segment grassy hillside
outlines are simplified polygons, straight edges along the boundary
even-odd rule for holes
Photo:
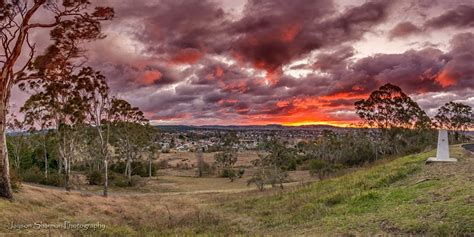
[[[407,234],[450,235],[474,233],[474,156],[465,152],[459,145],[451,148],[452,156],[459,158],[459,162],[454,164],[424,164],[425,159],[435,153],[433,152],[404,157],[391,161],[373,165],[339,177],[326,180],[301,187],[288,187],[282,192],[277,189],[264,191],[198,193],[194,192],[175,194],[145,193],[117,194],[108,198],[77,192],[66,193],[60,190],[24,185],[13,202],[0,200],[0,235],[7,233],[38,235],[38,230],[8,230],[9,222],[22,223],[42,222],[47,223],[61,223],[65,221],[81,223],[100,223],[108,226],[102,231],[83,231],[79,234],[113,236],[179,234],[227,234],[320,235],[337,234],[341,235],[376,234]],[[65,233],[61,230],[41,230],[42,233]],[[78,234],[77,231],[67,231],[66,233]]]
[[[433,164],[425,165],[426,158],[435,154],[433,152],[403,157],[387,163],[378,165],[336,178],[318,182],[293,192],[284,192],[280,194],[262,198],[251,198],[229,204],[224,205],[230,213],[239,213],[239,219],[249,218],[247,230],[261,233],[316,234],[380,234],[384,233],[401,234],[453,235],[466,234],[474,234],[474,157],[458,146],[451,147],[451,156],[459,158],[459,162],[454,164]]]

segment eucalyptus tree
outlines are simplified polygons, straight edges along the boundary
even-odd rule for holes
[[[433,125],[431,120],[415,101],[414,101],[397,86],[388,83],[380,87],[379,89],[372,92],[367,99],[355,102],[356,113],[368,126],[380,129],[371,132],[372,140],[376,145],[374,147],[375,153],[384,155],[389,154],[400,154],[400,143],[406,143],[403,133],[409,133],[408,129],[416,129],[422,132],[429,131]]]
[[[98,154],[103,163],[104,181],[103,194],[106,198],[108,195],[108,184],[109,180],[108,175],[108,167],[110,156],[110,123],[114,117],[113,113],[118,111],[112,108],[114,98],[111,98],[109,94],[109,88],[105,77],[88,66],[81,76],[81,80],[87,93],[83,96],[87,97],[88,105],[86,108],[86,121],[95,131],[96,136],[92,136],[92,140],[89,144],[88,149],[95,151],[94,143],[98,145]]]
[[[469,129],[474,125],[474,116],[472,108],[468,105],[461,103],[457,103],[452,101],[445,104],[439,108],[435,118],[438,127],[453,130],[461,130],[461,131]]]
[[[84,85],[80,75],[87,69],[83,69],[76,74],[61,74],[57,80],[45,80],[40,84],[36,84],[39,90],[27,100],[21,110],[28,114],[35,117],[44,123],[50,125],[53,129],[53,133],[57,141],[58,147],[58,154],[61,161],[62,169],[65,176],[65,189],[70,190],[69,182],[71,167],[74,158],[77,153],[83,139],[83,130],[86,121],[88,108],[88,97],[84,95],[88,94],[88,88]],[[68,78],[65,80],[60,80],[64,77]]]
[[[146,149],[148,148],[150,136],[150,129],[148,121],[144,116],[143,112],[137,107],[133,107],[127,101],[115,98],[111,102],[111,115],[112,113],[111,121],[113,128],[113,135],[114,147],[117,148],[118,154],[125,159],[126,165],[124,173],[128,178],[131,183],[132,169],[133,171],[132,162],[138,160],[144,154]]]
[[[281,189],[283,189],[283,182],[287,179],[288,175],[287,171],[288,171],[291,161],[294,160],[297,150],[288,148],[278,140],[273,139],[262,146],[263,150],[260,151],[258,155],[258,159],[252,161],[253,166],[257,167],[257,171],[253,175],[248,181],[248,184],[254,183],[260,191],[263,191],[265,184],[271,184],[274,188],[278,183]]]
[[[20,165],[21,157],[24,153],[29,147],[29,143],[25,133],[25,123],[22,121],[17,119],[15,115],[10,115],[10,118],[7,124],[8,129],[11,131],[11,135],[7,137],[7,141],[8,149],[13,159],[13,164],[17,170],[20,169]]]
[[[458,140],[459,138],[459,131],[463,131],[474,128],[474,114],[472,108],[468,105],[462,103],[452,102],[452,101],[445,104],[439,108],[437,113],[434,119],[435,119],[437,127],[452,130],[454,130],[455,139]]]
[[[367,99],[355,102],[356,112],[362,120],[370,126],[384,129],[393,128],[427,128],[431,127],[431,120],[415,101],[414,101],[397,86],[396,86],[389,83],[382,86],[377,90],[373,91]]]
[[[48,140],[52,139],[50,131],[52,127],[52,121],[48,119],[45,119],[48,112],[45,110],[32,110],[28,107],[23,106],[20,110],[24,117],[24,121],[23,122],[26,130],[31,134],[34,139],[30,139],[33,143],[33,145],[39,148],[43,157],[44,163],[44,173],[46,180],[48,177],[49,168],[48,153]]]
[[[98,39],[104,37],[101,33],[100,22],[104,20],[110,20],[114,14],[113,9],[109,7],[97,7],[93,10],[90,10],[91,1],[83,0],[65,0],[61,1],[43,0],[2,0],[0,3],[0,41],[2,50],[0,54],[0,158],[2,171],[1,173],[2,179],[0,183],[0,196],[9,199],[13,198],[11,187],[10,178],[8,155],[6,147],[6,121],[7,109],[10,99],[12,87],[16,84],[20,84],[27,80],[38,79],[37,73],[31,73],[31,64],[36,55],[36,44],[29,39],[30,34],[39,30],[51,29],[51,35],[53,39],[67,35],[75,39],[90,40]],[[35,21],[40,14],[49,15],[44,22]],[[73,44],[75,55],[80,52],[78,44]],[[60,53],[59,47],[54,48]]]
[[[146,154],[147,152],[148,162],[148,173],[150,179],[152,176],[152,164],[154,160],[158,159],[160,155],[159,151],[160,147],[158,144],[158,138],[159,138],[158,134],[158,129],[152,126],[148,125],[148,127],[151,129],[147,130],[148,138],[147,137],[148,144],[145,149]]]

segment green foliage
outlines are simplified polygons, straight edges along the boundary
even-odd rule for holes
[[[110,184],[111,184],[117,187],[129,187],[130,185],[130,183],[127,177],[122,174],[117,173],[113,172],[111,172],[109,176],[109,178]]]
[[[47,178],[46,179],[44,174],[38,167],[34,166],[29,169],[21,171],[21,178],[23,181],[28,182],[46,185],[55,186],[59,187],[64,185],[64,179],[63,175],[58,174],[54,172],[49,173]]]
[[[132,175],[137,175],[141,177],[148,177],[149,175],[149,170],[148,172],[149,166],[148,162],[142,161],[135,161],[137,162],[132,162]],[[151,168],[151,172],[152,176],[155,176],[157,171],[157,164],[152,163]]]
[[[142,178],[138,175],[133,175],[129,181],[128,177],[123,175],[124,174],[119,174],[111,172],[110,177],[109,176],[111,184],[117,187],[132,187],[137,186],[141,179]]]
[[[21,181],[22,181],[17,169],[11,169],[10,172],[10,180],[13,191],[18,191],[21,187]],[[0,181],[1,183],[1,178]]]
[[[217,153],[214,155],[215,163],[218,166],[216,167],[224,168],[233,167],[234,165],[237,161],[237,152],[229,149],[229,150],[222,151]]]
[[[474,116],[472,108],[468,105],[460,103],[452,102],[452,101],[447,103],[438,109],[437,115],[435,117],[437,127],[453,130],[465,130],[474,126]]]
[[[48,174],[48,177],[43,179],[43,180],[41,183],[41,184],[53,186],[62,187],[64,184],[64,176],[59,174],[55,172],[53,173]]]
[[[238,178],[242,178],[245,172],[245,169],[241,168],[239,168],[239,170],[237,172],[237,176]]]
[[[311,175],[318,175],[319,179],[323,179],[327,177],[338,170],[342,167],[340,164],[333,164],[326,161],[320,160],[311,160],[309,163],[309,171]]]
[[[103,184],[103,176],[102,172],[95,170],[91,170],[93,171],[89,171],[87,175],[87,178],[90,185],[99,185]]]
[[[228,168],[224,168],[221,173],[221,177],[228,178],[232,181],[233,181],[236,176],[237,178],[237,174],[235,170],[233,169]]]
[[[132,169],[132,173],[131,171],[132,176],[137,175],[143,177],[148,177],[148,162],[146,161],[135,161],[131,163]],[[126,166],[126,162],[120,161],[121,162],[116,162],[110,165],[110,170],[116,173],[122,174],[125,173]],[[152,176],[155,176],[157,171],[160,166],[159,164],[154,164],[153,162],[152,167]]]
[[[245,170],[241,168],[239,169],[224,168],[221,173],[221,177],[228,178],[229,178],[232,183],[236,178],[242,178],[242,177],[245,172]]]
[[[371,93],[368,99],[355,102],[356,112],[362,120],[364,120],[369,126],[381,128],[392,128],[396,127],[413,128],[427,128],[431,127],[431,120],[415,101],[414,101],[397,86],[388,83]]]
[[[44,175],[40,170],[38,167],[35,166],[27,170],[25,170],[21,173],[21,177],[23,181],[28,182],[37,183],[41,183],[41,179],[42,181],[44,179]]]
[[[251,162],[257,169],[257,170],[248,181],[247,185],[255,184],[260,191],[264,191],[264,184],[271,184],[273,187],[279,184],[280,188],[283,188],[283,182],[288,178],[287,170],[289,169],[289,165],[292,160],[295,159],[294,149],[287,149],[285,145],[281,144],[279,141],[275,140],[264,144],[263,148],[267,149],[267,154],[259,154],[259,158]]]

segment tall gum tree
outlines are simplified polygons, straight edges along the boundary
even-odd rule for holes
[[[8,155],[6,143],[6,120],[7,110],[13,85],[26,80],[32,80],[37,78],[36,73],[29,73],[30,66],[36,52],[35,50],[36,44],[29,39],[29,35],[32,31],[40,29],[53,29],[62,28],[63,30],[67,28],[71,37],[94,39],[101,38],[100,29],[100,22],[104,20],[111,20],[114,14],[113,9],[109,7],[97,7],[90,11],[91,3],[87,0],[0,0],[0,41],[2,50],[0,53],[0,162],[1,170],[0,197],[12,199],[13,195],[11,187]],[[45,16],[52,16],[43,22],[37,22],[32,20],[41,14],[45,14]],[[93,30],[98,33],[91,34],[90,31],[85,31],[75,30],[79,28]]]

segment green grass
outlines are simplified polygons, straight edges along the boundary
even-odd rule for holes
[[[249,198],[225,205],[229,212],[244,214],[252,220],[252,226],[246,228],[262,233],[319,234],[378,234],[382,233],[405,234],[446,235],[474,234],[474,183],[468,179],[470,172],[465,166],[469,164],[472,169],[473,159],[462,152],[461,148],[457,146],[450,151],[456,157],[462,157],[457,164],[439,164],[425,165],[425,161],[429,156],[433,156],[435,152],[431,152],[403,157],[384,164],[362,169],[353,173],[336,178],[325,180],[297,190],[293,192],[285,192],[272,196],[260,198]]]

